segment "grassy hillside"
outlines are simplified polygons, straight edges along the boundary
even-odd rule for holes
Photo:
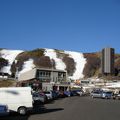
[[[0,87],[11,87],[15,86],[16,82],[13,80],[4,80],[0,79]]]

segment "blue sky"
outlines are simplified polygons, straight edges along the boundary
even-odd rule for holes
[[[95,52],[100,50],[105,47],[111,47],[115,48],[116,52],[120,54],[120,0],[0,0],[0,48],[17,49],[26,50],[30,50],[38,48],[52,48],[64,50],[69,50],[81,52]]]

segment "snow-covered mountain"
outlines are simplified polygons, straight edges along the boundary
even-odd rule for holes
[[[1,69],[2,72],[9,73],[10,75],[12,74],[12,70],[13,64],[17,67],[20,67],[19,72],[19,74],[23,73],[29,70],[34,68],[35,66],[38,67],[45,67],[51,68],[53,65],[53,61],[54,63],[54,69],[63,70],[67,70],[68,72],[68,76],[72,79],[74,80],[79,79],[84,77],[83,70],[85,66],[86,62],[86,58],[84,57],[83,53],[68,51],[62,51],[53,49],[49,49],[45,48],[46,49],[38,49],[31,51],[13,50],[1,49],[0,52],[0,57],[4,58],[4,59],[8,60],[9,64]],[[48,66],[44,66],[44,64],[46,57],[49,61],[49,65]],[[68,69],[70,65],[73,66],[74,66],[72,70],[68,70]],[[65,59],[66,57],[67,61]],[[41,63],[41,65],[38,64]],[[67,62],[68,60],[68,64]],[[42,60],[43,58],[43,61]],[[43,63],[43,66],[42,64]],[[74,72],[71,72],[72,71]]]
[[[22,52],[24,51],[18,50],[9,50],[3,49],[1,50],[0,51],[0,57],[4,58],[4,59],[8,60],[8,64],[9,62],[8,66],[5,66],[0,70],[5,73],[11,74],[11,70],[10,72],[11,66],[15,60],[16,56]]]

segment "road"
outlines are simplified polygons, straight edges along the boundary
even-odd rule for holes
[[[30,114],[26,116],[20,116],[16,114],[8,116],[9,117],[1,117],[0,120],[120,120],[120,101],[118,100],[111,100],[97,99],[93,99],[90,97],[81,97],[75,96],[77,97],[71,97],[57,100],[51,103],[47,104],[46,104],[43,106],[37,107],[37,110],[35,110]]]

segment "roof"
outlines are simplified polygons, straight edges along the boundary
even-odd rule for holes
[[[61,72],[68,72],[64,70],[55,69],[45,68],[40,68],[36,67],[32,69],[44,70],[48,71]]]

